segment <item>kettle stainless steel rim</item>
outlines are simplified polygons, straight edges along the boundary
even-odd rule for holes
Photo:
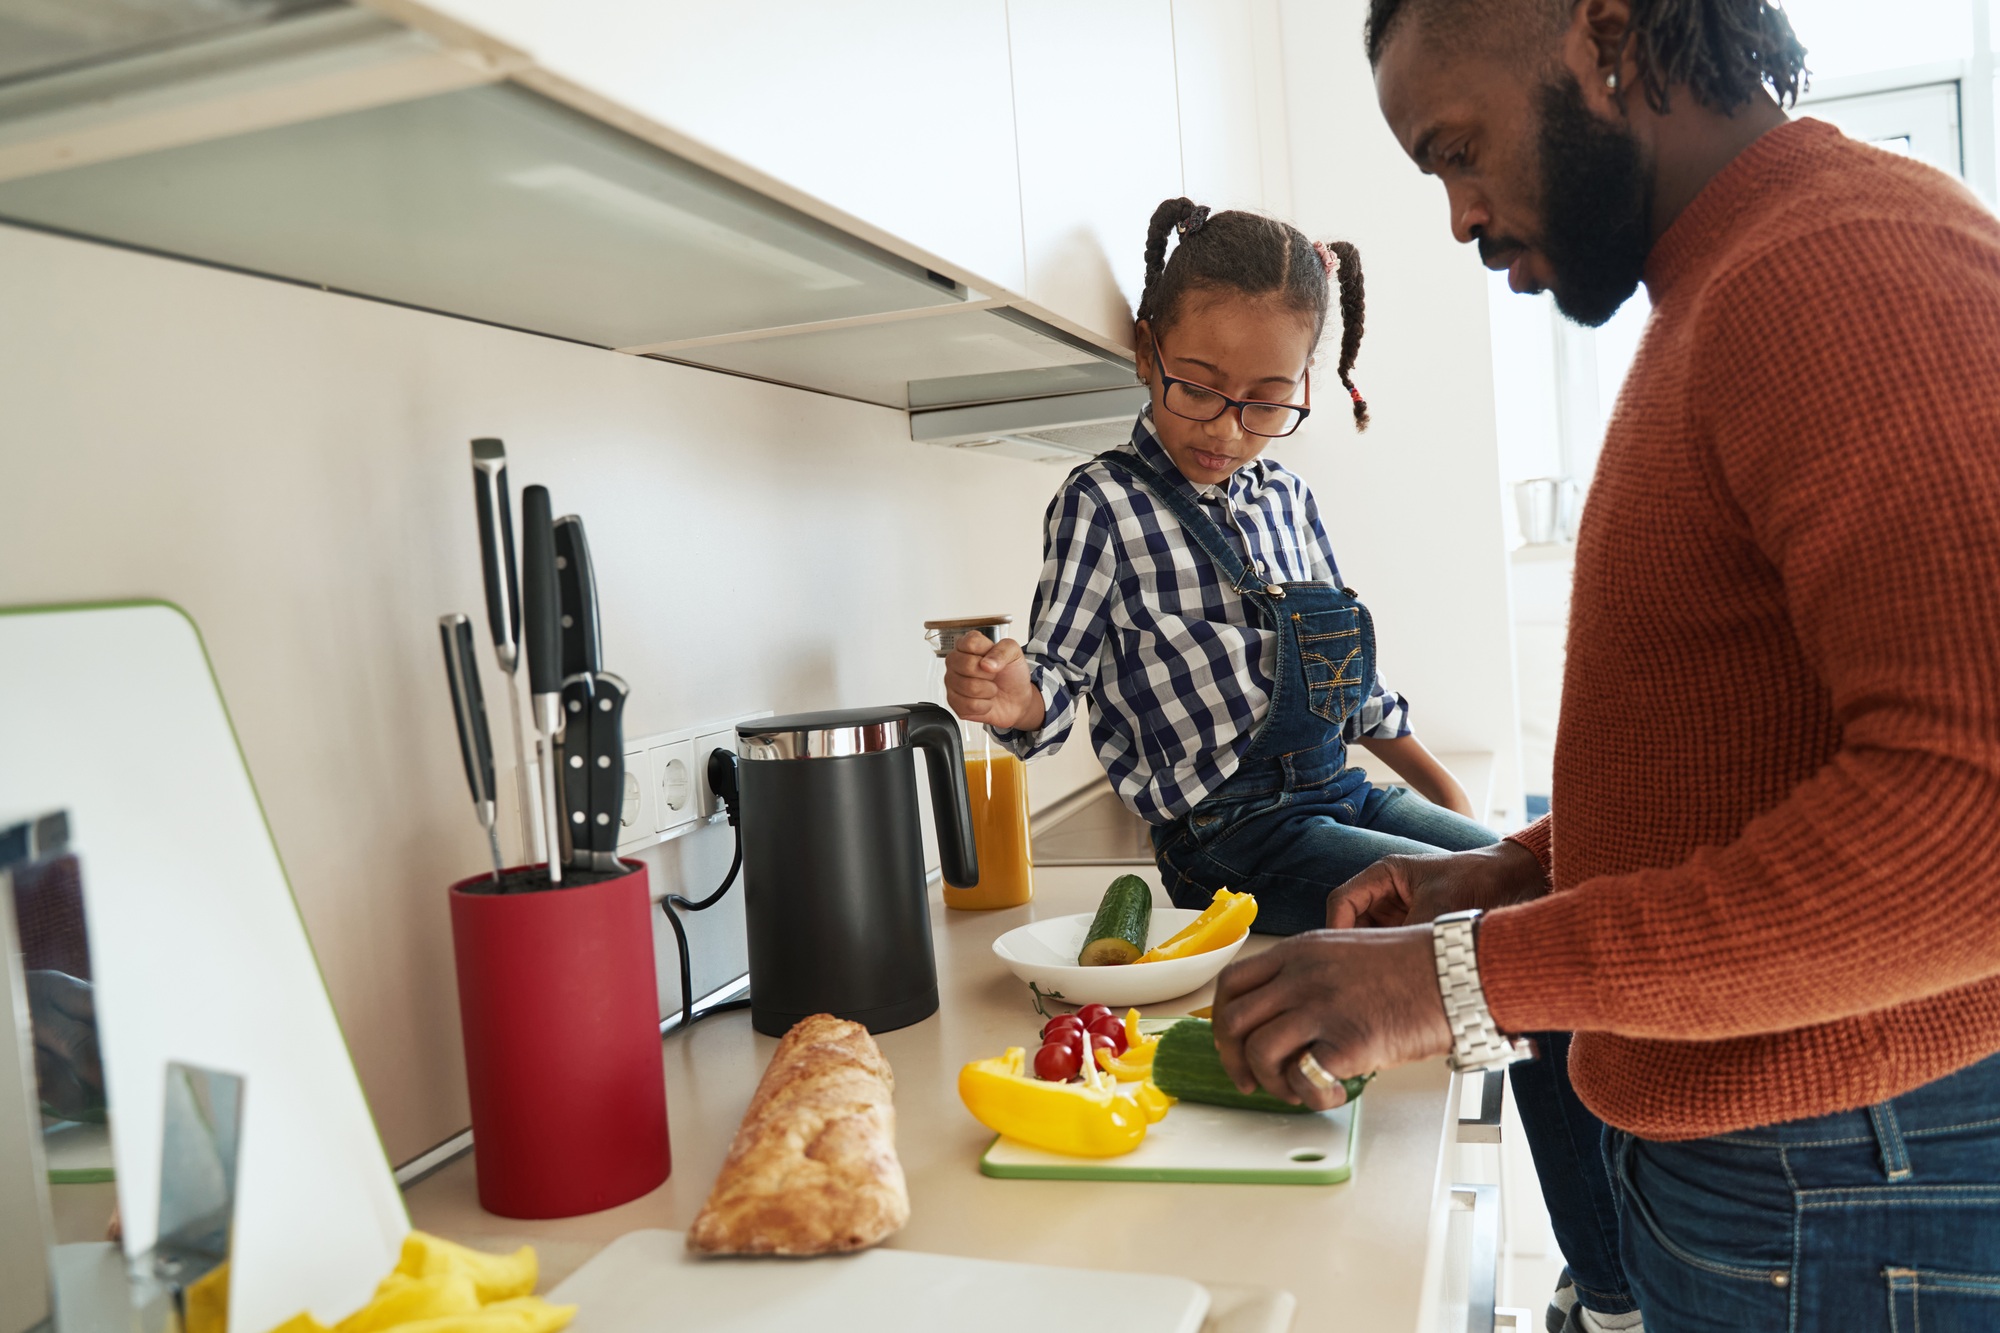
[[[753,735],[739,734],[738,752],[744,760],[759,761],[844,757],[906,748],[908,741],[908,718],[894,718],[855,725],[819,726],[758,733]]]

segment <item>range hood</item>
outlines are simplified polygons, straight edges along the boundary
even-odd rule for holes
[[[1073,426],[1083,402],[1133,384],[1127,349],[535,66],[526,56],[400,0],[368,7],[314,0],[78,0],[59,6],[0,1],[0,221],[883,405],[926,419],[945,409],[1078,398],[1077,407],[1020,417]]]

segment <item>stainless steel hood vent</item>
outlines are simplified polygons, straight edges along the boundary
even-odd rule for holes
[[[1118,388],[1035,399],[915,411],[910,414],[912,439],[945,447],[986,450],[998,455],[1069,466],[1129,441],[1135,417],[1148,400],[1148,389],[1142,384],[1127,384]]]
[[[104,17],[102,41],[44,40],[19,77],[0,80],[0,221],[908,410],[1099,390],[1130,381],[1125,350],[537,68],[529,58],[441,20],[424,32],[361,7],[268,0],[162,0],[171,22],[159,33],[114,22],[131,0],[70,0],[67,10]],[[21,0],[0,0],[0,35],[13,9]]]

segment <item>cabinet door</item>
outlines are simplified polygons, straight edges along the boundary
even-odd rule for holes
[[[841,0],[736,0],[728,4],[673,0],[634,5],[624,0],[430,0],[434,7],[529,52],[542,65],[1000,285],[1018,289],[1023,270],[1005,0]]]
[[[1033,300],[1121,343],[1129,343],[1132,312],[1141,294],[1146,224],[1159,201],[1183,194],[1171,0],[1008,0],[1020,166],[1021,207],[1026,249],[1026,294]]]
[[[1183,169],[1187,196],[1214,209],[1241,208],[1287,215],[1292,207],[1280,32],[1275,0],[1173,0],[1172,13]]]

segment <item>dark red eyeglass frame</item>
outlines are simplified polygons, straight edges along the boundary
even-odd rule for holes
[[[1213,415],[1206,418],[1191,417],[1170,407],[1168,409],[1184,419],[1204,423],[1217,420],[1232,409],[1236,410],[1240,427],[1247,433],[1258,435],[1262,438],[1284,438],[1295,432],[1311,412],[1310,393],[1310,366],[1306,368],[1303,378],[1305,401],[1299,404],[1281,403],[1269,400],[1235,399],[1209,386],[1169,374],[1164,367],[1164,353],[1158,334],[1149,329],[1154,351],[1155,367],[1163,382],[1161,401],[1165,405],[1168,387],[1177,383],[1220,398],[1225,405]],[[1297,414],[1292,427],[1276,435],[1262,432],[1248,426],[1242,415],[1242,409],[1255,405],[1284,409]]]

